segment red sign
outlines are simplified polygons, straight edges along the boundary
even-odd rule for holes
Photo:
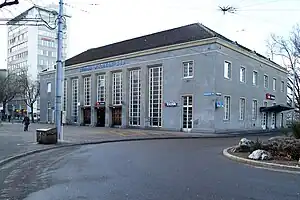
[[[99,107],[101,105],[105,105],[105,102],[96,102],[96,105],[94,106]]]
[[[269,100],[275,100],[275,95],[273,95],[269,93],[266,94],[266,99]]]

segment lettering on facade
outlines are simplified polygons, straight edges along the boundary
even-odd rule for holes
[[[80,68],[80,72],[84,72],[96,70],[101,69],[114,67],[121,66],[125,64],[125,61],[123,60],[119,60],[121,61],[114,61],[103,63],[98,64],[94,65],[87,66],[83,67]]]

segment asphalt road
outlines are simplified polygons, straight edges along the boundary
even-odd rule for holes
[[[243,199],[260,200],[300,200],[300,175],[276,172],[256,168],[233,162],[222,156],[221,152],[224,147],[232,145],[239,138],[229,138],[227,139],[196,139],[174,140],[163,140],[115,143],[70,148],[57,150],[28,157],[10,164],[1,170],[0,182],[1,188],[1,199],[51,200],[72,199],[89,199],[122,200],[126,199],[135,200],[193,200],[197,199],[214,200],[239,200]]]

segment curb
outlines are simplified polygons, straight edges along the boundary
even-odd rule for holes
[[[262,167],[266,169],[281,170],[286,170],[286,172],[296,173],[300,173],[300,167],[286,165],[274,163],[264,162],[262,161],[252,160],[236,156],[229,153],[228,151],[232,149],[234,147],[230,147],[223,150],[223,155],[231,160],[242,163],[251,165],[253,166]]]
[[[60,148],[65,148],[75,146],[93,145],[97,144],[112,143],[118,142],[139,141],[150,140],[171,139],[202,139],[223,138],[232,138],[236,137],[253,136],[257,135],[262,136],[264,136],[273,134],[275,133],[269,132],[270,133],[266,133],[238,134],[223,134],[212,136],[214,135],[209,135],[205,136],[201,135],[197,135],[175,136],[156,136],[148,137],[130,138],[114,139],[110,139],[98,141],[88,141],[73,143],[65,143],[57,144],[57,146],[41,149],[34,150],[23,153],[0,160],[0,168],[8,163],[27,156],[35,154],[52,150]]]

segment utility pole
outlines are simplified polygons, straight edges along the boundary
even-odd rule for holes
[[[58,138],[61,142],[63,140],[62,129],[62,91],[63,71],[63,62],[62,58],[63,48],[63,14],[63,0],[59,0],[58,24],[58,29],[57,36],[58,40],[57,57],[56,74],[57,74],[56,78],[55,103],[55,113],[56,117],[55,118],[55,122],[57,130]]]

